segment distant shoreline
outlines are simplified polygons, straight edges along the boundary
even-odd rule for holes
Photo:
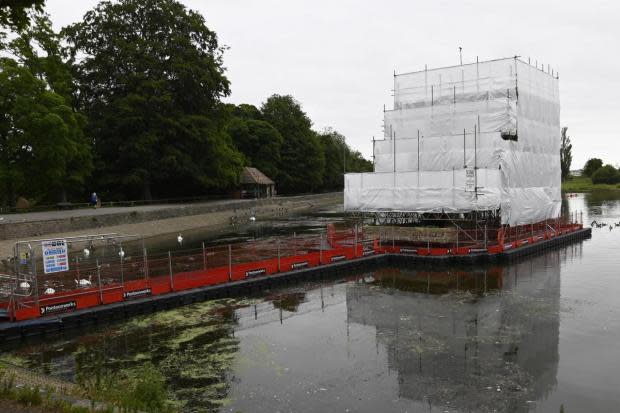
[[[589,177],[578,176],[580,177],[572,177],[562,183],[561,187],[563,192],[580,192],[603,191],[620,191],[620,184],[593,184]]]

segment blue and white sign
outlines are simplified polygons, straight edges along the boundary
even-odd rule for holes
[[[69,263],[66,240],[62,239],[46,241],[42,241],[42,252],[44,271],[45,274],[67,271],[69,270]]]

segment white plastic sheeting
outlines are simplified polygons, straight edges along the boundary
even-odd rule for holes
[[[502,224],[520,225],[557,217],[560,212],[561,199],[560,184],[560,135],[558,79],[516,58],[509,58],[394,76],[394,109],[385,113],[385,139],[374,142],[375,173],[347,174],[345,181],[345,209],[350,211],[463,212],[474,210],[501,210]],[[476,191],[466,191],[466,169],[474,169]]]

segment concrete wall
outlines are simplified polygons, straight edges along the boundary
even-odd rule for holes
[[[324,206],[335,205],[342,202],[342,193],[323,194],[269,198],[250,200],[232,200],[228,202],[219,202],[189,205],[172,205],[168,208],[142,211],[139,207],[127,212],[107,214],[103,213],[95,216],[80,216],[21,222],[8,222],[0,225],[0,240],[23,239],[30,237],[37,237],[47,234],[67,232],[161,220],[180,217],[209,214],[213,214],[210,224],[220,224],[229,223],[233,220],[244,221],[254,214],[258,217],[279,216],[313,210]]]

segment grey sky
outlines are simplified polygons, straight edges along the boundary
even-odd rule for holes
[[[620,57],[617,48],[620,38],[620,1],[510,1],[490,0],[468,1],[392,1],[316,0],[312,1],[270,0],[182,0],[189,8],[199,11],[205,16],[208,26],[218,34],[220,43],[231,47],[225,54],[225,64],[233,87],[229,102],[259,104],[272,94],[290,94],[300,101],[318,130],[331,126],[345,135],[348,143],[368,157],[372,154],[371,136],[381,137],[382,106],[392,106],[390,90],[393,85],[393,71],[405,72],[458,63],[458,46],[463,46],[463,62],[519,55],[532,58],[559,70],[562,125],[568,126],[573,145],[573,168],[581,167],[588,158],[596,156],[611,164],[620,164],[620,141],[617,118],[620,114],[616,97],[620,96]],[[57,28],[80,19],[85,12],[98,2],[91,0],[47,0],[47,8]]]

